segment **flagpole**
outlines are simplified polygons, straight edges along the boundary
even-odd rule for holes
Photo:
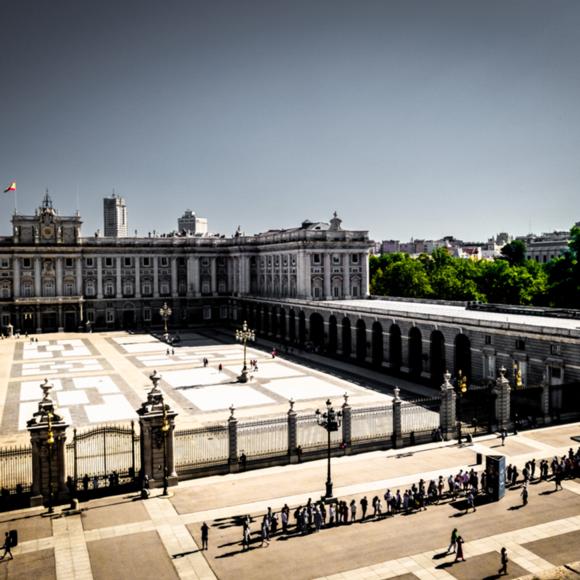
[[[17,214],[17,190],[15,187],[14,192],[14,214]]]

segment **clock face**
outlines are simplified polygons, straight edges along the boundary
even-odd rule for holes
[[[45,239],[53,237],[54,231],[54,227],[52,226],[44,226],[42,229],[42,235]]]

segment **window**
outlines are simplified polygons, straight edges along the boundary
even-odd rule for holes
[[[146,281],[142,283],[142,294],[145,296],[151,296],[152,294],[152,286],[150,282]]]
[[[354,286],[352,289],[352,294],[355,298],[356,297],[359,295],[359,288],[358,286]]]
[[[143,257],[142,260],[142,265],[147,268],[147,267],[151,267],[151,258],[149,257]]]
[[[225,293],[226,291],[226,283],[222,280],[220,280],[218,286],[218,292],[221,293]]]
[[[143,311],[143,317],[144,321],[149,322],[151,321],[152,317],[151,308],[144,308]]]
[[[485,335],[485,344],[487,345],[491,345],[492,343],[492,336],[490,335]]]
[[[132,296],[134,293],[134,289],[133,282],[129,281],[125,281],[123,287],[123,295],[126,296]]]
[[[112,257],[106,257],[105,260],[105,267],[107,268],[111,268],[114,266],[114,262]]]
[[[65,267],[68,268],[73,268],[74,266],[74,260],[71,258],[65,258]]]
[[[86,282],[85,287],[85,294],[90,297],[95,296],[95,285],[94,281],[90,280]]]
[[[335,265],[340,265],[341,262],[340,255],[333,255],[332,258],[332,263]]]
[[[183,257],[179,257],[177,261],[179,266],[185,266],[185,258]]]
[[[31,259],[29,258],[23,258],[22,261],[22,267],[26,269],[30,269],[31,267]]]
[[[87,318],[87,321],[91,323],[94,323],[95,319],[95,314],[94,310],[87,310],[86,314]]]
[[[220,308],[220,317],[223,321],[224,320],[228,318],[228,309],[227,305],[221,305]]]
[[[54,297],[55,295],[55,287],[54,280],[45,280],[43,283],[43,296],[46,297]]]
[[[114,323],[115,321],[115,311],[112,309],[108,309],[106,312],[106,322],[109,323]]]
[[[516,350],[525,350],[525,340],[523,339],[516,339],[515,346]]]
[[[313,263],[316,264],[320,264],[321,262],[321,255],[317,253],[318,254],[313,254]]]
[[[207,305],[203,307],[203,319],[206,320],[211,320],[212,316],[211,306]]]
[[[114,288],[113,282],[111,281],[106,281],[104,285],[104,293],[105,297],[113,297],[115,293]]]
[[[351,257],[351,262],[354,263],[359,263],[359,255],[357,254],[352,254]]]
[[[0,261],[0,267],[4,269],[5,269],[9,268],[10,262],[11,261],[7,258],[1,258]]]
[[[553,344],[551,345],[550,346],[550,353],[553,355],[561,355],[561,345],[559,344]]]
[[[91,258],[86,258],[85,261],[85,266],[88,268],[93,268],[94,266],[94,260],[91,256]]]
[[[561,377],[561,368],[557,367],[551,367],[551,369],[550,373],[552,378],[555,379],[560,379]]]
[[[315,287],[314,290],[314,297],[316,298],[320,298],[321,292],[319,287]]]
[[[11,290],[10,285],[9,283],[4,283],[0,289],[0,297],[4,299],[10,298],[11,294]]]
[[[74,283],[72,282],[68,281],[64,283],[64,295],[67,296],[73,296],[74,294]]]
[[[132,267],[133,263],[133,261],[131,257],[124,257],[123,261],[124,263],[124,267]]]
[[[168,282],[165,281],[160,284],[160,294],[163,295],[169,295],[170,291],[170,286]]]
[[[202,293],[205,294],[209,294],[210,292],[210,283],[206,280],[205,279],[202,283]]]
[[[201,265],[204,266],[209,266],[209,258],[205,257],[204,257],[202,258],[201,259]]]
[[[340,297],[340,288],[337,286],[336,285],[333,289],[333,296],[336,298]]]
[[[33,295],[32,283],[30,282],[24,282],[22,286],[22,293],[23,297],[32,297]]]
[[[163,267],[168,267],[169,263],[169,258],[167,257],[161,257],[160,260],[160,265]]]

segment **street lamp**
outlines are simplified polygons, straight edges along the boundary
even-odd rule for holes
[[[52,428],[52,412],[47,412],[48,424],[47,442],[48,448],[48,468],[49,484],[48,513],[53,514],[53,493],[52,486],[53,488],[52,479],[52,453],[54,442],[55,442],[54,435]]]
[[[166,496],[168,495],[168,479],[167,456],[167,438],[168,432],[170,428],[170,424],[167,415],[167,408],[162,397],[163,413],[163,420],[161,430],[163,434],[163,495]]]
[[[236,329],[235,336],[237,341],[243,343],[243,366],[241,374],[238,377],[238,382],[244,383],[248,381],[248,374],[246,358],[247,341],[255,341],[255,331],[248,328],[246,320],[245,322],[244,320],[241,331],[240,329]]]
[[[456,381],[457,401],[457,411],[458,419],[457,423],[458,439],[458,444],[461,445],[462,441],[462,425],[461,418],[462,404],[461,406],[463,396],[467,391],[467,377],[463,374],[462,370],[458,370],[458,373]]]
[[[164,322],[164,340],[167,342],[169,338],[167,320],[172,314],[172,309],[168,306],[166,302],[164,302],[163,306],[160,308],[159,313],[162,318]]]
[[[341,411],[336,412],[333,408],[329,398],[326,402],[326,412],[322,413],[318,408],[315,413],[318,425],[326,429],[328,437],[327,442],[327,469],[326,492],[322,499],[330,500],[333,496],[333,485],[331,477],[331,432],[337,432],[341,424],[342,415]]]

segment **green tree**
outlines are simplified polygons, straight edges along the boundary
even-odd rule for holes
[[[506,259],[511,265],[523,265],[525,261],[526,251],[526,246],[524,241],[520,240],[513,240],[513,241],[503,246],[501,250],[501,254],[502,258]]]

